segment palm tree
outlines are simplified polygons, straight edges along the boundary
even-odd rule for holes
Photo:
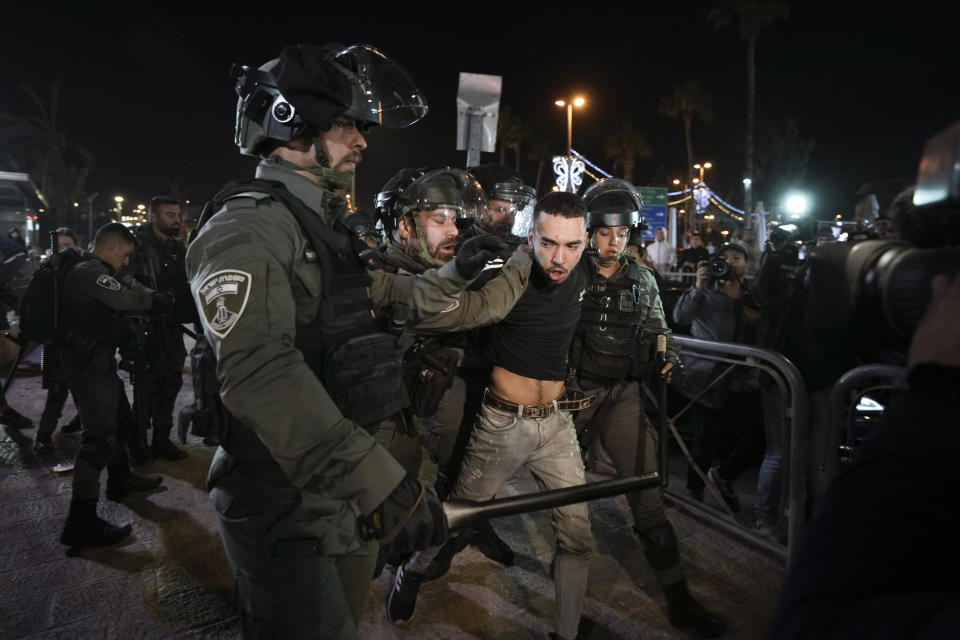
[[[789,8],[786,2],[779,0],[720,0],[715,8],[708,12],[707,19],[717,29],[725,27],[736,19],[740,37],[747,41],[747,117],[745,147],[746,156],[744,178],[752,181],[754,170],[755,83],[755,58],[756,42],[761,31],[775,22],[789,17]],[[750,212],[752,207],[750,186],[745,188],[744,210]]]
[[[511,110],[508,106],[504,106],[500,112],[498,120],[498,137],[500,141],[500,164],[505,166],[506,150],[511,149],[515,155],[515,171],[520,172],[520,161],[521,147],[530,137],[527,127]]]
[[[95,164],[95,158],[92,152],[79,144],[67,141],[66,133],[57,129],[57,117],[62,83],[58,79],[51,88],[46,103],[30,87],[22,87],[37,107],[37,115],[26,117],[0,112],[0,142],[11,167],[29,173],[50,205],[53,220],[47,221],[55,227],[70,221],[67,214],[73,210],[70,203],[84,199],[87,179]]]
[[[634,170],[637,157],[648,157],[652,155],[652,148],[646,136],[636,130],[633,123],[629,121],[624,121],[613,134],[607,137],[605,143],[605,152],[607,157],[614,160],[614,166],[622,165],[624,179],[628,182],[633,183]]]
[[[675,85],[672,89],[672,93],[661,100],[658,112],[662,115],[680,120],[683,124],[687,157],[688,184],[692,184],[694,157],[692,138],[692,125],[695,120],[708,123],[712,122],[714,114],[711,96],[700,91],[699,83],[693,79],[682,85]]]

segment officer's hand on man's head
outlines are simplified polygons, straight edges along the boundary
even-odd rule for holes
[[[360,532],[362,538],[379,540],[383,552],[388,556],[401,554],[441,545],[450,537],[443,507],[432,486],[426,486],[408,475],[400,483],[374,511],[360,520]]]
[[[488,262],[498,257],[506,259],[512,251],[512,247],[499,237],[491,235],[481,235],[468,240],[462,245],[455,258],[455,265],[460,275],[466,279],[472,279],[478,276]]]

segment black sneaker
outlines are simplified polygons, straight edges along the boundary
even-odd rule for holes
[[[470,543],[480,551],[486,557],[505,566],[512,566],[514,562],[514,553],[507,543],[500,538],[494,530],[489,521],[485,521],[475,526],[470,532]]]
[[[0,413],[0,423],[16,429],[28,429],[33,427],[33,421],[24,416],[11,407],[8,407],[7,409]]]
[[[402,564],[397,571],[394,583],[386,600],[386,615],[393,624],[402,624],[408,622],[413,616],[415,609],[417,594],[424,577],[422,574],[407,570]]]
[[[52,454],[55,451],[49,434],[38,434],[33,445],[33,451],[36,456],[44,456]]]
[[[708,472],[708,478],[715,484],[721,495],[726,503],[734,513],[739,513],[740,509],[740,502],[738,497],[730,482],[724,479],[720,476],[718,467],[712,467]]]

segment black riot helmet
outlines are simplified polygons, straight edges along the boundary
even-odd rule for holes
[[[416,213],[422,211],[441,211],[455,219],[458,228],[463,229],[489,213],[489,204],[480,184],[464,170],[448,167],[428,167],[415,169],[403,169],[389,180],[375,198],[375,211],[387,235],[396,239],[394,234],[401,219],[410,215],[419,240],[419,251],[408,247],[411,256],[429,266],[441,265],[427,252],[425,232]]]
[[[619,226],[634,227],[642,226],[645,222],[642,212],[643,206],[642,198],[636,191],[634,186],[625,180],[614,178],[608,178],[599,181],[588,188],[582,195],[587,209],[587,228],[604,227],[615,227]]]
[[[318,47],[307,44],[286,47],[277,58],[256,69],[234,64],[232,71],[238,97],[235,130],[235,142],[243,154],[258,155],[265,141],[287,142],[311,130],[327,130],[339,120],[353,122],[362,130],[375,124],[399,129],[414,123],[426,114],[428,108],[424,97],[404,70],[378,50],[368,45],[343,45],[335,43]]]

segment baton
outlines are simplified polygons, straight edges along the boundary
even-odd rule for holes
[[[450,531],[468,528],[481,521],[552,508],[658,487],[660,482],[660,476],[655,472],[645,474],[591,483],[565,488],[502,498],[486,502],[479,502],[464,500],[452,500],[442,503]]]

